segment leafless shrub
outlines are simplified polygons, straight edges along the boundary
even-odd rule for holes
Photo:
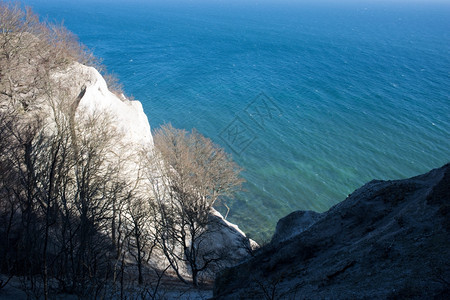
[[[209,250],[211,241],[208,237],[208,230],[211,220],[210,213],[214,204],[224,196],[232,195],[240,186],[242,182],[239,176],[240,169],[222,149],[195,131],[189,133],[184,130],[175,129],[170,124],[157,129],[154,135],[155,145],[158,153],[151,156],[152,161],[147,165],[160,166],[159,170],[153,172],[150,176],[154,181],[155,173],[160,174],[161,179],[152,182],[154,193],[153,201],[155,209],[155,223],[158,243],[164,253],[172,268],[183,282],[188,283],[187,279],[182,273],[183,264],[187,265],[194,285],[198,287],[200,274],[207,271],[213,264],[217,264],[226,258],[226,251]]]
[[[281,281],[281,277],[279,277],[272,280],[256,279],[254,277],[254,282],[257,284],[261,291],[264,297],[264,299],[269,300],[279,299],[279,296],[277,291],[279,285]]]

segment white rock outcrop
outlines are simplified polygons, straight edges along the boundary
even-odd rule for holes
[[[84,90],[83,96],[79,100],[76,110],[78,114],[83,113],[102,113],[109,114],[112,118],[112,123],[117,129],[123,133],[124,141],[142,147],[153,147],[153,140],[148,119],[143,110],[142,104],[138,101],[130,101],[123,95],[117,95],[109,91],[106,82],[99,72],[94,67],[88,67],[78,63],[75,63],[65,71],[55,74],[59,82],[67,82],[70,86],[70,93],[72,97],[76,97]]]

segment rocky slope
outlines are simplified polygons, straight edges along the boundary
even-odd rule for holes
[[[389,181],[372,181],[352,193],[346,200],[331,208],[328,212],[321,214],[298,212],[280,221],[273,241],[261,250],[251,259],[220,274],[215,282],[214,295],[216,299],[328,299],[427,298],[448,299],[450,292],[450,164],[425,174],[405,180]]]

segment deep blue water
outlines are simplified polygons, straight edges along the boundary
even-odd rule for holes
[[[442,165],[450,160],[450,5],[440,3],[374,4],[374,1],[349,4],[300,4],[270,1],[202,1],[155,2],[147,1],[24,1],[50,20],[61,21],[103,60],[108,69],[118,75],[127,92],[142,102],[153,128],[167,122],[185,129],[196,128],[232,153],[236,161],[245,169],[246,191],[227,203],[231,209],[228,219],[259,240],[269,236],[279,218],[294,210],[307,209],[322,211],[343,200],[351,191],[372,179],[393,179],[410,177]]]

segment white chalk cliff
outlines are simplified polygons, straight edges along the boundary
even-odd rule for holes
[[[64,86],[65,93],[69,95],[68,99],[73,103],[75,100],[75,120],[80,120],[90,115],[109,115],[111,130],[115,130],[121,133],[120,144],[125,147],[116,146],[114,151],[123,151],[127,158],[125,172],[120,176],[125,176],[130,184],[135,184],[140,175],[140,151],[153,151],[154,146],[149,121],[143,110],[142,104],[138,101],[130,101],[123,95],[117,95],[109,90],[104,79],[94,67],[88,67],[78,63],[74,63],[67,70],[53,74],[54,79]],[[256,243],[247,239],[245,235],[237,226],[226,221],[218,211],[212,210],[211,217],[214,221],[210,226],[214,227],[213,232],[208,235],[210,249],[204,249],[208,251],[224,248],[231,252],[230,266],[248,255],[249,249],[257,247]],[[140,195],[150,195],[153,191],[145,184],[137,183]],[[153,261],[154,265],[159,265],[157,261]]]
[[[117,95],[109,91],[106,82],[99,72],[94,67],[88,67],[76,62],[65,71],[54,75],[61,82],[67,82],[70,86],[70,91],[74,99],[84,88],[85,91],[77,106],[77,113],[80,112],[91,114],[96,113],[108,113],[112,118],[114,127],[122,132],[125,141],[133,144],[137,146],[153,147],[153,140],[148,119],[143,110],[142,104],[138,101],[130,101],[123,95]]]

